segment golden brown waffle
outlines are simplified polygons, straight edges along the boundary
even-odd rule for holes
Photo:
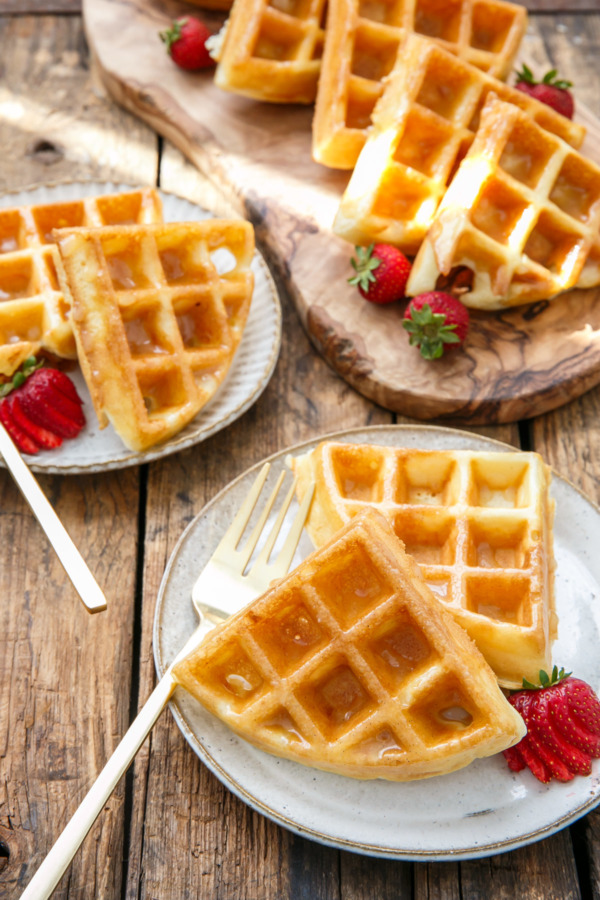
[[[374,127],[362,151],[343,197],[334,225],[337,234],[356,244],[368,244],[374,241],[390,242],[409,252],[415,252],[422,241],[455,170],[472,142],[487,95],[492,91],[501,99],[523,109],[537,124],[576,147],[582,142],[584,129],[523,92],[502,83],[466,63],[439,46],[412,34],[408,39],[402,62],[391,75],[374,115]]]
[[[324,34],[322,24],[326,0],[235,0],[225,27],[218,53],[218,64],[215,74],[215,83],[221,88],[250,97],[271,102],[310,104],[315,100],[320,69]]]
[[[371,510],[350,521],[324,548],[308,557],[294,572],[213,632],[173,670],[176,679],[201,703],[245,739],[268,752],[342,775],[403,781],[450,772],[516,743],[525,732],[524,723],[505,699],[489,666],[465,633],[433,596],[384,517]]]
[[[492,76],[502,79],[508,75],[526,27],[527,13],[524,7],[499,0],[408,0],[397,2],[382,0],[329,0],[329,8],[313,128],[313,157],[319,162],[335,168],[351,169],[356,162],[371,122],[374,107],[383,91],[383,81],[395,67],[397,58],[402,62],[406,37],[411,33],[419,33]]]
[[[429,451],[325,442],[310,453],[291,461],[299,479],[299,496],[306,490],[307,479],[316,481],[316,492],[306,527],[317,548],[327,541],[336,530],[366,507],[375,507],[389,518],[397,535],[404,541],[407,551],[419,564],[428,586],[471,636],[505,687],[520,687],[524,676],[535,683],[540,669],[551,670],[551,644],[556,636],[557,624],[554,604],[552,531],[554,504],[549,498],[550,471],[536,453]]]
[[[51,235],[54,228],[86,225],[93,226],[133,222],[161,222],[162,208],[159,194],[153,189],[148,188],[119,194],[110,194],[77,200],[0,209],[0,375],[11,375],[26,358],[42,350],[71,360],[76,357],[75,343],[69,319],[69,307],[59,283],[61,263]]]
[[[580,276],[592,245],[600,233],[600,167],[580,155],[567,144],[541,128],[523,111],[489,93],[474,141],[448,188],[412,267],[406,293],[413,296],[434,289],[464,267],[469,271],[469,288],[460,298],[467,306],[491,310],[549,298],[574,285]]]
[[[72,303],[72,318],[79,360],[101,427],[111,422],[127,447],[142,451],[180,431],[214,395],[228,371],[245,327],[253,289],[253,275],[250,269],[254,248],[253,226],[246,222],[211,219],[193,223],[58,230],[55,234],[68,283],[63,286]],[[226,263],[224,272],[217,255]]]

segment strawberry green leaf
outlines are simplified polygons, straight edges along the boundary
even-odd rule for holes
[[[348,283],[352,285],[357,285],[367,292],[370,283],[376,282],[374,270],[378,268],[382,261],[376,256],[373,256],[374,244],[372,244],[367,247],[355,246],[356,258],[351,258],[351,264],[357,274],[348,279]]]

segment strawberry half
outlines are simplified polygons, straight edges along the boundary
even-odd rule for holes
[[[20,450],[28,454],[35,454],[41,449],[53,449],[61,445],[63,438],[75,438],[86,423],[82,407],[82,403],[72,382],[66,374],[56,369],[40,368],[41,363],[32,358],[28,359],[10,381],[0,386],[0,419]]]
[[[590,686],[555,666],[550,676],[541,670],[539,674],[541,684],[535,685],[523,680],[524,689],[511,694],[508,699],[511,704],[522,716],[527,727],[527,734],[517,745],[502,752],[511,771],[521,771],[523,762],[540,782],[547,783],[553,778],[563,782],[571,781],[575,775],[591,775],[593,758],[600,758],[600,702]]]

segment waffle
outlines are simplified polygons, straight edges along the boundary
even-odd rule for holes
[[[141,451],[176,434],[209,402],[227,374],[247,320],[254,278],[250,269],[254,248],[253,227],[247,222],[211,219],[201,222],[54,231],[66,275],[65,294],[70,296],[79,363],[88,386],[101,428],[111,423],[128,448]]]
[[[68,359],[76,358],[76,347],[69,319],[69,308],[59,283],[61,263],[51,235],[54,228],[66,226],[100,225],[124,222],[159,222],[163,219],[159,194],[154,189],[142,189],[122,194],[110,194],[77,200],[0,209],[0,375],[11,375],[27,357],[43,351]]]
[[[310,478],[317,486],[306,529],[317,547],[326,542],[337,529],[366,507],[375,507],[388,516],[396,532],[420,566],[427,584],[473,639],[505,687],[520,687],[523,676],[536,683],[540,669],[551,671],[551,645],[556,636],[557,622],[554,608],[552,530],[554,503],[548,499],[550,470],[536,453],[517,453],[453,451],[429,451],[325,442],[308,454],[290,461],[300,481],[298,490],[301,497]]]
[[[508,75],[527,24],[527,14],[524,7],[505,2],[469,0],[409,0],[395,4],[382,0],[329,0],[329,8],[313,128],[313,157],[319,162],[335,168],[351,169],[355,164],[370,126],[374,106],[383,92],[384,80],[403,56],[405,39],[409,33],[419,33],[492,76],[502,79]]]
[[[468,153],[450,184],[412,267],[406,293],[414,295],[443,286],[453,273],[468,267],[470,287],[460,298],[467,306],[491,310],[549,298],[574,285],[580,276],[592,245],[600,232],[600,167],[580,155],[564,142],[540,128],[522,111],[490,94],[481,115],[479,128]]]
[[[324,34],[322,23],[326,0],[235,0],[216,51],[214,41],[210,51],[219,58],[214,82],[223,89],[257,99],[273,102],[310,104],[315,100],[320,69]]]
[[[333,228],[338,235],[357,244],[368,244],[374,241],[390,242],[411,253],[417,250],[422,241],[455,170],[472,142],[487,95],[492,91],[501,99],[523,109],[537,124],[576,147],[583,141],[584,129],[523,92],[502,83],[454,56],[441,47],[415,35],[408,38],[402,61],[391,75],[374,115],[374,127],[362,151],[341,202]]]
[[[415,564],[406,553],[383,516],[371,509],[347,524],[326,547],[312,554],[291,574],[213,632],[173,670],[176,680],[235,732],[264,751],[345,776],[406,781],[450,772],[516,743],[525,731],[524,723],[506,701],[488,665],[464,632],[432,595]]]

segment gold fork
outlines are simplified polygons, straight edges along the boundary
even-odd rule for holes
[[[314,486],[303,499],[282,545],[273,561],[269,560],[294,495],[296,480],[291,485],[272,526],[264,546],[247,573],[246,568],[264,530],[286,474],[282,471],[250,535],[240,550],[238,545],[254,510],[267,478],[270,466],[267,462],[262,468],[223,538],[193,587],[192,602],[200,618],[198,627],[166,671],[106,764],[102,771],[21,896],[21,900],[47,900],[50,896],[122,776],[129,767],[141,745],[174,692],[177,684],[172,674],[174,665],[193,650],[211,629],[265,590],[273,580],[286,574],[291,564],[311,503]]]

